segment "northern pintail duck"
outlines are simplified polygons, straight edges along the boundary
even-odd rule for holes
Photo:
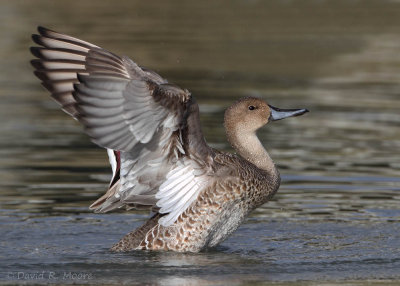
[[[250,212],[270,200],[277,191],[280,184],[279,172],[256,135],[256,131],[269,122],[306,113],[307,109],[278,109],[255,97],[246,97],[239,100],[226,110],[224,120],[227,137],[237,154],[222,152],[209,147],[204,139],[199,120],[199,106],[189,91],[169,83],[155,72],[139,66],[127,57],[121,57],[88,42],[44,28],[38,27],[39,35],[33,35],[33,41],[42,47],[31,47],[32,54],[38,58],[32,61],[36,75],[66,112],[83,124],[86,132],[96,144],[107,149],[113,172],[113,176],[107,192],[89,207],[100,214],[123,207],[151,209],[155,214],[140,227],[125,236],[110,249],[117,251],[144,250],[169,250],[183,252],[197,252],[208,247],[216,246],[237,229]]]

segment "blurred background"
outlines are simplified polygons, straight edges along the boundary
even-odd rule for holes
[[[273,281],[283,285],[304,281],[362,285],[366,279],[389,285],[400,279],[400,9],[400,0],[359,0],[183,1],[41,1],[3,0],[0,4],[0,100],[0,258],[0,283],[148,283],[164,285],[187,284],[247,284]],[[120,55],[127,55],[139,64],[154,70],[171,82],[191,91],[200,105],[204,133],[208,143],[215,148],[232,151],[226,140],[222,123],[224,109],[240,97],[251,95],[265,98],[270,104],[283,108],[308,108],[311,112],[304,116],[274,123],[259,131],[259,137],[281,170],[282,182],[280,190],[273,200],[257,210],[229,239],[215,249],[199,254],[143,253],[113,254],[107,249],[125,234],[141,224],[149,214],[145,212],[119,212],[103,215],[90,213],[87,206],[106,191],[111,171],[105,151],[93,145],[77,123],[62,112],[31,72],[29,47],[33,44],[30,37],[39,25],[86,40]],[[55,279],[19,278],[18,273],[40,273],[55,272]],[[63,272],[92,274],[90,279],[63,279]]]

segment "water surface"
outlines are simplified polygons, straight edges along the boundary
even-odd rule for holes
[[[0,171],[0,283],[45,283],[134,284],[147,283],[165,285],[188,284],[242,284],[275,282],[280,284],[303,283],[331,283],[362,285],[366,280],[393,286],[400,280],[400,94],[400,3],[396,1],[234,1],[205,2],[201,1],[85,1],[72,2],[50,1],[2,1],[0,16],[6,28],[1,29],[0,66]],[[306,107],[312,111],[305,116],[279,121],[259,131],[259,136],[282,172],[282,184],[279,192],[272,201],[260,208],[227,240],[216,248],[200,254],[135,252],[124,254],[109,253],[108,248],[125,234],[141,224],[149,215],[144,212],[119,212],[101,215],[91,213],[87,207],[106,190],[110,172],[105,152],[91,143],[78,124],[62,113],[33,75],[29,62],[30,35],[39,24],[91,41],[116,53],[129,56],[139,63],[155,70],[170,81],[190,90],[200,105],[205,136],[211,146],[229,151],[222,124],[224,108],[240,97],[249,95],[263,97],[272,104],[284,108]]]

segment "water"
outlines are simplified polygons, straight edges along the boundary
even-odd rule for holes
[[[3,1],[0,13],[2,22],[0,56],[0,156],[0,230],[0,283],[55,283],[122,284],[246,284],[275,282],[279,284],[330,284],[362,285],[367,281],[396,286],[400,278],[400,115],[400,19],[400,1],[309,1],[167,1],[81,1],[77,2],[45,1]],[[125,234],[142,223],[149,214],[141,212],[120,212],[101,215],[91,213],[86,207],[104,192],[110,172],[105,152],[92,144],[77,123],[61,112],[33,76],[29,61],[30,35],[39,24],[91,41],[119,54],[124,54],[192,92],[200,105],[205,136],[212,147],[230,150],[225,138],[222,123],[224,108],[240,97],[250,95],[266,98],[273,105],[284,108],[306,107],[312,111],[307,115],[274,123],[260,131],[259,135],[281,170],[283,181],[279,192],[272,201],[260,208],[227,240],[215,249],[196,254],[136,252],[124,254],[109,253],[108,248]]]

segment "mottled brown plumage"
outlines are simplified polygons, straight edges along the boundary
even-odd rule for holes
[[[277,192],[280,182],[279,175],[271,175],[261,170],[240,157],[232,154],[219,152],[213,157],[218,171],[214,174],[221,180],[216,180],[199,194],[195,202],[181,214],[173,225],[165,227],[157,223],[155,219],[151,219],[143,226],[148,226],[151,221],[151,227],[146,227],[147,232],[144,236],[140,228],[128,234],[119,242],[111,248],[116,251],[125,251],[138,249],[149,250],[170,250],[182,252],[197,252],[205,248],[215,246],[222,241],[239,226],[245,217],[254,209],[268,201]]]
[[[32,61],[37,76],[64,110],[84,125],[85,131],[96,144],[107,149],[114,174],[107,193],[90,206],[97,212],[106,212],[119,208],[151,208],[155,213],[145,224],[125,236],[122,240],[112,247],[113,251],[145,250],[164,250],[197,252],[220,243],[239,226],[251,211],[269,200],[278,190],[280,182],[279,174],[273,162],[256,135],[256,131],[269,122],[306,113],[306,109],[282,110],[271,106],[261,99],[250,97],[241,99],[226,110],[224,122],[228,140],[238,154],[225,153],[211,148],[207,145],[201,130],[198,105],[188,91],[171,84],[154,72],[139,66],[127,57],[120,57],[97,46],[70,36],[39,27],[39,35],[33,35],[33,40],[42,47],[31,47],[32,52],[38,59]]]

